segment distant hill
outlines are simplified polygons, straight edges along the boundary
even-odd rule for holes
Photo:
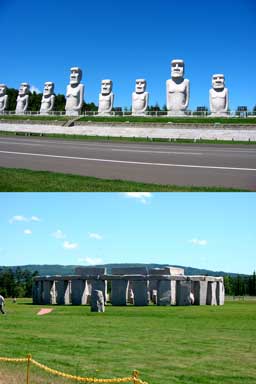
[[[9,268],[15,270],[18,268],[25,269],[33,272],[37,271],[39,275],[43,276],[46,275],[64,275],[75,274],[75,269],[80,265],[49,265],[34,265],[12,266],[8,267],[0,266],[0,271]],[[199,275],[222,276],[228,275],[237,277],[238,273],[233,273],[221,271],[213,271],[205,269],[200,269],[192,267],[187,267],[176,265],[171,266],[176,267],[184,268],[185,275]],[[112,268],[117,267],[132,267],[145,266],[148,268],[160,268],[168,265],[166,264],[153,264],[131,263],[121,263],[117,264],[111,264],[97,265],[100,267],[107,267],[107,273],[111,273]]]

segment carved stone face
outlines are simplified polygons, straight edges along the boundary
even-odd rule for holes
[[[79,84],[82,78],[82,70],[80,68],[76,67],[73,67],[69,70],[71,71],[70,78],[70,83],[71,85],[75,85]]]
[[[101,85],[101,94],[103,95],[107,95],[111,93],[112,89],[112,81],[108,79],[104,79],[106,80],[102,80]]]
[[[171,65],[171,77],[174,78],[183,77],[184,75],[184,62],[183,60],[179,60],[175,59],[176,60],[172,60]]]
[[[43,92],[44,96],[48,96],[53,94],[54,90],[54,83],[52,82],[45,82],[44,86],[44,90]]]
[[[29,84],[27,83],[21,83],[19,90],[19,95],[22,96],[26,95],[28,93],[29,89]]]
[[[144,79],[136,79],[136,93],[144,93],[146,89],[146,80]]]
[[[213,89],[219,90],[224,89],[225,85],[225,78],[223,74],[214,74],[212,77],[212,85]]]
[[[4,96],[6,93],[6,87],[7,89],[6,85],[2,84],[0,84],[0,96]]]

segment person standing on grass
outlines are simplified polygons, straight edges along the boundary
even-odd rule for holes
[[[5,314],[4,307],[5,300],[3,296],[0,294],[0,312],[3,314]]]

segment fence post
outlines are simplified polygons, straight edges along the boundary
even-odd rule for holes
[[[28,354],[27,357],[27,375],[26,384],[30,384],[30,361],[32,357],[31,354]]]
[[[132,375],[133,377],[133,383],[136,384],[137,384],[137,380],[139,375],[139,372],[136,370],[134,370]]]

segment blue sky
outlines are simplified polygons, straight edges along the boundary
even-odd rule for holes
[[[69,67],[80,66],[83,70],[83,82],[85,86],[85,101],[97,103],[101,79],[110,78],[114,81],[115,106],[129,107],[136,78],[147,78],[150,95],[150,104],[165,104],[165,82],[170,76],[170,61],[174,58],[181,58],[186,61],[185,76],[191,80],[190,108],[194,109],[199,105],[208,105],[208,92],[211,85],[211,76],[215,73],[225,73],[226,85],[230,91],[230,106],[233,110],[239,105],[246,105],[251,109],[256,103],[256,33],[256,0],[217,0],[213,1],[197,0],[193,1],[185,0],[179,2],[168,0],[132,0],[128,2],[116,0],[90,2],[82,0],[72,2],[65,0],[46,0],[42,1],[26,0],[0,0],[1,26],[1,42],[0,81],[18,89],[20,82],[26,81],[42,91],[44,81],[54,81],[56,85],[56,93],[64,93],[69,79]]]
[[[79,193],[1,193],[0,198],[0,265],[51,264],[69,264],[90,265],[96,263],[119,263],[126,262],[157,263],[198,267],[229,272],[250,273],[256,270],[255,241],[256,194],[246,193]]]

